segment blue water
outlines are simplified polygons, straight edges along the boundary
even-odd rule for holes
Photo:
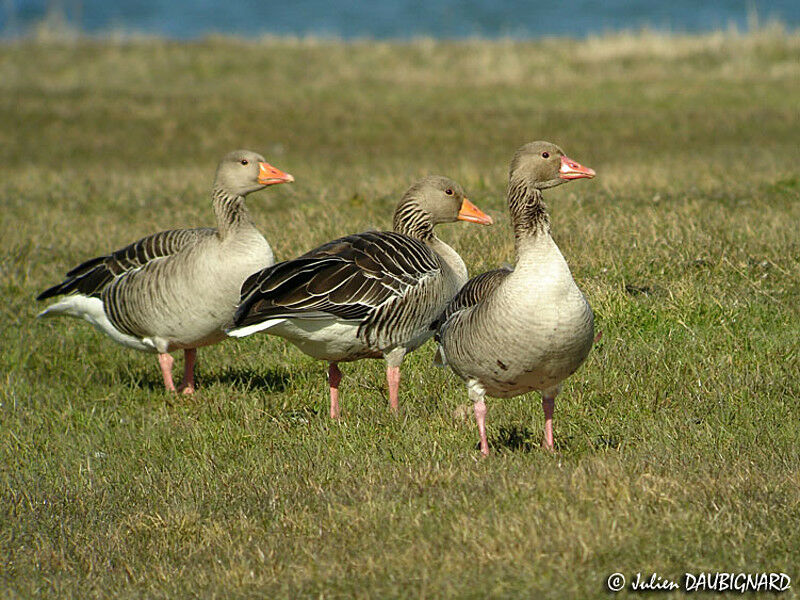
[[[265,34],[332,36],[346,38],[407,38],[425,36],[440,38],[486,37],[490,38],[503,36],[519,38],[561,35],[579,37],[615,30],[648,28],[680,32],[698,32],[735,26],[746,30],[756,14],[759,22],[779,20],[791,28],[800,28],[800,0],[604,0],[552,0],[533,2],[518,0],[372,0],[288,0],[281,2],[250,0],[213,1],[206,0],[0,0],[0,36],[22,36],[48,15],[59,14],[76,29],[95,34],[116,31],[151,34],[180,39],[194,38],[213,33],[249,36]]]

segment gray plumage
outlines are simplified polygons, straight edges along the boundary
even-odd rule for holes
[[[550,235],[549,217],[542,198],[542,190],[570,179],[593,176],[595,172],[567,158],[557,146],[544,142],[534,142],[519,149],[511,164],[507,197],[515,236],[516,264],[514,268],[490,271],[470,280],[448,306],[437,322],[438,361],[447,363],[466,383],[474,403],[481,436],[481,452],[489,452],[482,419],[485,415],[484,395],[508,398],[534,390],[541,390],[547,403],[552,403],[562,381],[576,370],[585,359],[592,345],[593,333],[593,315],[588,303],[574,281],[565,260]],[[548,438],[546,422],[546,445],[552,447],[552,430]]]
[[[250,325],[269,319],[301,317],[307,319],[328,319],[332,316],[344,320],[358,322],[357,336],[365,343],[369,355],[380,354],[381,349],[393,348],[417,336],[420,321],[435,317],[441,298],[448,298],[462,281],[436,253],[416,239],[392,232],[366,232],[334,240],[294,260],[279,264],[248,279],[242,289],[243,300],[234,320],[236,326]]]
[[[242,287],[242,299],[229,334],[239,336],[263,330],[286,338],[313,357],[334,363],[365,358],[386,358],[390,367],[398,367],[404,356],[431,336],[430,324],[467,279],[466,267],[457,253],[434,234],[434,225],[459,219],[490,223],[489,217],[464,217],[464,205],[471,205],[458,184],[446,178],[435,176],[420,180],[408,190],[395,210],[394,232],[367,232],[346,236],[323,245],[296,259],[278,264],[251,276]]]
[[[445,310],[432,325],[432,329],[436,331],[435,338],[438,342],[440,338],[439,328],[455,313],[473,306],[481,302],[498,287],[513,270],[511,266],[504,266],[500,268],[485,272],[469,280],[448,304]]]
[[[222,327],[231,321],[237,303],[242,282],[254,271],[274,263],[274,257],[270,246],[254,225],[245,206],[244,196],[271,184],[294,180],[289,176],[268,165],[259,154],[243,150],[230,153],[220,162],[214,182],[213,206],[217,219],[217,228],[176,229],[150,235],[108,255],[94,258],[69,271],[65,280],[39,294],[39,300],[61,295],[65,297],[42,312],[40,316],[66,315],[85,319],[118,342],[130,347],[162,354],[178,349],[192,349],[217,342],[225,337]]]

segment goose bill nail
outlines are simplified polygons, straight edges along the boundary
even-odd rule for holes
[[[592,169],[584,166],[571,159],[566,156],[561,156],[561,166],[559,172],[559,178],[569,180],[581,178],[593,178],[597,173]]]
[[[260,172],[259,170],[258,182],[263,185],[268,185],[293,182],[295,178],[290,174],[282,171],[265,162],[260,162],[259,164]]]
[[[493,219],[482,211],[466,198],[464,198],[458,215],[458,219],[461,220],[486,225],[493,225]]]

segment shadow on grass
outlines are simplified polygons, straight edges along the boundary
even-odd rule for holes
[[[149,365],[153,368],[142,368],[127,366],[120,369],[118,375],[117,380],[124,383],[132,389],[138,388],[146,391],[153,392],[159,391],[166,392],[163,380],[159,373],[157,365]],[[180,384],[180,374],[177,381]]]
[[[234,368],[229,368],[221,372],[204,373],[199,366],[195,372],[195,376],[198,390],[209,387],[215,383],[218,383],[246,391],[263,390],[269,392],[282,392],[290,387],[291,375],[289,371],[281,368],[273,368],[265,372],[257,372]],[[120,381],[128,381],[130,385],[149,391],[164,391],[164,384],[156,366],[151,369],[138,369],[124,368],[120,374]],[[173,374],[176,386],[180,384],[183,372],[181,368],[175,370]]]
[[[251,371],[233,368],[228,368],[224,372],[216,374],[203,378],[208,386],[213,382],[215,382],[240,388],[248,391],[257,389],[261,389],[270,392],[280,392],[284,391],[289,387],[292,377],[288,370],[280,368],[273,368],[265,372],[256,373]]]
[[[281,420],[289,425],[303,425],[318,419],[322,415],[327,416],[327,407],[310,405],[285,410],[276,415],[276,418]],[[330,424],[335,422],[326,420],[326,423]]]
[[[529,452],[540,449],[541,445],[539,438],[530,428],[519,425],[507,426],[501,427],[500,429],[490,442],[490,446],[500,452],[506,451],[519,452]]]
[[[544,448],[542,439],[544,433],[540,430],[535,430],[519,425],[514,425],[501,428],[490,442],[490,447],[499,452],[520,452],[527,453],[535,451],[547,452]],[[560,436],[556,434],[554,442],[556,453],[575,449],[572,437],[568,435]],[[620,443],[615,440],[605,440],[601,438],[603,448],[616,449]],[[475,448],[480,449],[478,443]]]

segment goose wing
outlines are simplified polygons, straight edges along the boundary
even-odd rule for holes
[[[450,302],[444,311],[431,326],[432,330],[437,330],[453,315],[463,310],[479,304],[490,294],[513,272],[513,268],[505,266],[498,269],[488,271],[474,277],[467,282]]]
[[[94,258],[84,262],[67,273],[66,278],[60,283],[40,293],[36,300],[42,300],[56,296],[76,293],[92,297],[100,297],[110,282],[157,259],[164,258],[172,255],[201,238],[216,235],[216,230],[212,228],[194,228],[163,231],[143,238],[108,255]]]
[[[393,232],[366,232],[341,238],[323,245],[296,259],[277,264],[252,275],[243,285],[241,302],[234,319],[235,326],[240,327],[259,323],[269,319],[300,317],[311,319],[336,317],[340,319],[366,322],[382,307],[403,297],[424,280],[441,272],[441,266],[434,253],[421,242],[413,238]]]

